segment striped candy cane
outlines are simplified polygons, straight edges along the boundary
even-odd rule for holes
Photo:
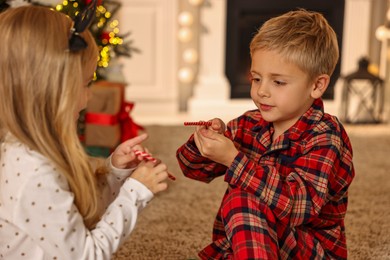
[[[212,122],[198,121],[196,122],[184,122],[184,126],[198,126],[200,125],[211,126]]]
[[[140,156],[147,160],[155,162],[158,161],[149,154],[148,153],[137,150],[134,150],[134,153],[138,156]]]

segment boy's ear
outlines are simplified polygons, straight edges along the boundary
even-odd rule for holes
[[[321,74],[314,80],[311,93],[311,97],[315,99],[320,98],[324,93],[329,85],[330,79],[329,75],[325,74]]]

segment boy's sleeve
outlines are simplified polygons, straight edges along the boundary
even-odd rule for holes
[[[345,213],[347,188],[352,180],[354,173],[352,162],[352,150],[348,141],[346,144],[338,132],[327,132],[313,137],[307,144],[304,152],[294,163],[293,169],[288,173],[286,178],[282,178],[275,165],[258,164],[247,158],[241,151],[236,157],[231,167],[229,167],[225,176],[225,181],[232,185],[239,187],[258,196],[269,205],[278,219],[289,223],[294,226],[299,225],[308,221],[314,216],[318,215],[320,210],[328,200],[334,200],[336,209],[332,217],[343,219]]]
[[[192,134],[188,141],[177,149],[176,155],[179,165],[184,175],[189,178],[209,183],[211,181],[215,178],[224,174],[225,174],[227,167],[223,165],[216,163],[209,159],[202,156],[196,146],[193,135]]]

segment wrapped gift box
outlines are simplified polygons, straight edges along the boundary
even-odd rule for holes
[[[130,113],[134,106],[134,103],[125,102],[124,97],[125,85],[121,83],[117,83],[104,81],[97,81],[91,88],[92,96],[88,103],[84,118],[85,122],[84,137],[84,142],[87,147],[102,147],[115,148],[118,144],[138,135],[140,131],[145,129],[134,122],[130,115]]]
[[[103,81],[99,81],[91,86],[91,91],[92,95],[87,106],[85,116],[85,146],[93,146],[113,148],[119,144],[121,140],[121,127],[119,117],[123,103],[124,92],[125,84]]]

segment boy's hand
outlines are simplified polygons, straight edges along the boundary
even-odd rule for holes
[[[128,140],[120,144],[115,150],[111,156],[111,162],[114,167],[122,169],[129,168],[133,168],[137,166],[143,159],[142,157],[135,155],[134,151],[133,150],[145,151],[145,149],[140,145],[143,141],[147,139],[147,133],[143,134]]]
[[[222,134],[224,133],[226,128],[225,124],[222,120],[218,118],[213,118],[215,119],[210,120],[212,124],[210,124],[212,125],[208,128],[220,134]]]
[[[222,130],[222,125],[220,125],[221,120],[217,123],[213,118],[213,122],[209,130],[206,126],[198,126],[194,134],[194,138],[196,145],[202,156],[203,156],[228,167],[231,165],[238,152],[238,151],[235,147],[233,142],[220,133],[221,130],[223,133],[225,126],[223,123],[223,131]]]
[[[153,162],[145,162],[140,164],[138,168],[132,173],[131,178],[133,178],[145,185],[153,194],[166,190],[168,186],[166,182],[164,182],[168,176],[167,166],[165,164],[158,162],[157,163]]]

